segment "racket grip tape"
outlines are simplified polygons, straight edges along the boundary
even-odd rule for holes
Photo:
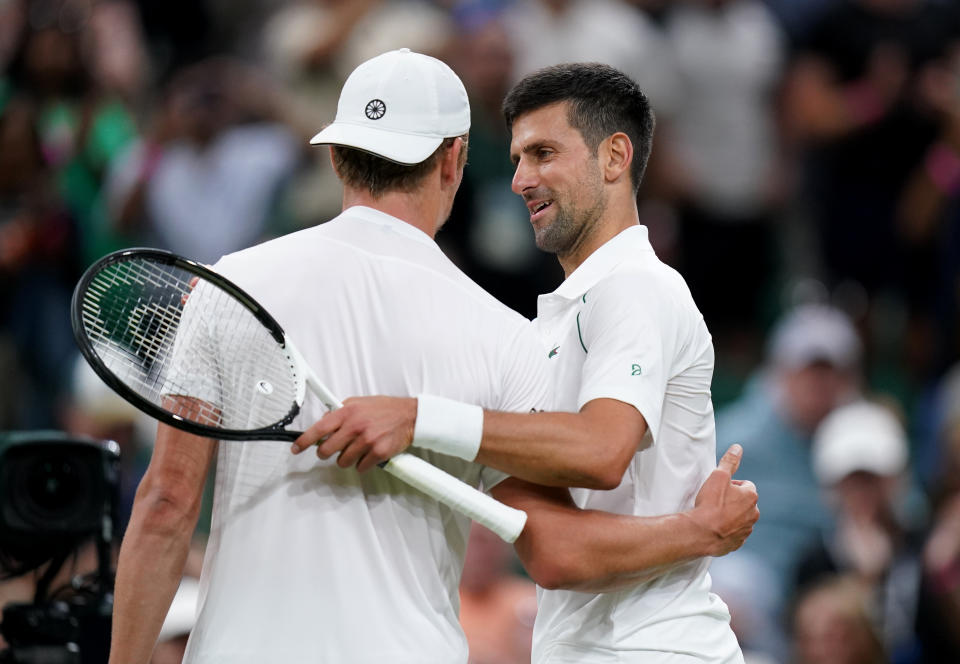
[[[404,453],[393,457],[382,466],[389,473],[488,528],[508,543],[514,542],[522,531],[527,519],[526,512],[505,505],[486,494],[466,484],[420,458],[410,454]]]

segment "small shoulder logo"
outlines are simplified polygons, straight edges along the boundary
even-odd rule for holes
[[[379,99],[373,99],[366,104],[365,111],[366,117],[372,120],[377,120],[381,118],[385,115],[386,109],[385,103]]]
[[[642,374],[641,366],[638,364],[633,364],[631,368],[631,376],[638,376]]]
[[[552,358],[558,354],[559,346],[560,345],[556,346],[551,350],[550,350],[548,355],[548,359]]]

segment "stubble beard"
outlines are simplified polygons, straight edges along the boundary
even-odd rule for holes
[[[585,185],[590,187],[589,205],[585,208],[561,203],[556,197],[553,204],[556,208],[555,219],[550,225],[535,229],[535,243],[540,250],[562,257],[569,255],[577,248],[590,233],[606,209],[607,199],[600,179],[599,168],[591,168],[591,178]]]

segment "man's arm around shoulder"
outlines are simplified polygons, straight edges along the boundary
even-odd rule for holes
[[[346,400],[343,408],[327,413],[293,444],[292,451],[299,453],[316,444],[316,455],[325,459],[336,455],[338,465],[345,468],[355,465],[362,472],[406,449],[412,444],[481,463],[527,481],[548,486],[579,487],[604,490],[618,486],[627,467],[639,448],[647,430],[646,420],[634,406],[614,399],[594,399],[576,413],[552,412],[520,413],[485,411],[475,406],[440,398],[360,397]]]
[[[566,490],[539,486],[512,478],[500,482],[491,492],[497,499],[527,512],[528,522],[514,545],[528,573],[540,586],[551,589],[561,588],[586,592],[614,591],[657,577],[677,565],[706,556],[721,556],[740,547],[749,535],[759,516],[756,490],[752,483],[730,479],[740,463],[742,449],[734,444],[702,486],[692,509],[685,512],[655,517],[638,517],[577,509]]]

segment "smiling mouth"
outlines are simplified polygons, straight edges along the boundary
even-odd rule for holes
[[[543,201],[545,202],[540,202],[534,205],[528,206],[530,211],[531,219],[537,216],[547,208],[552,205],[552,201]]]

